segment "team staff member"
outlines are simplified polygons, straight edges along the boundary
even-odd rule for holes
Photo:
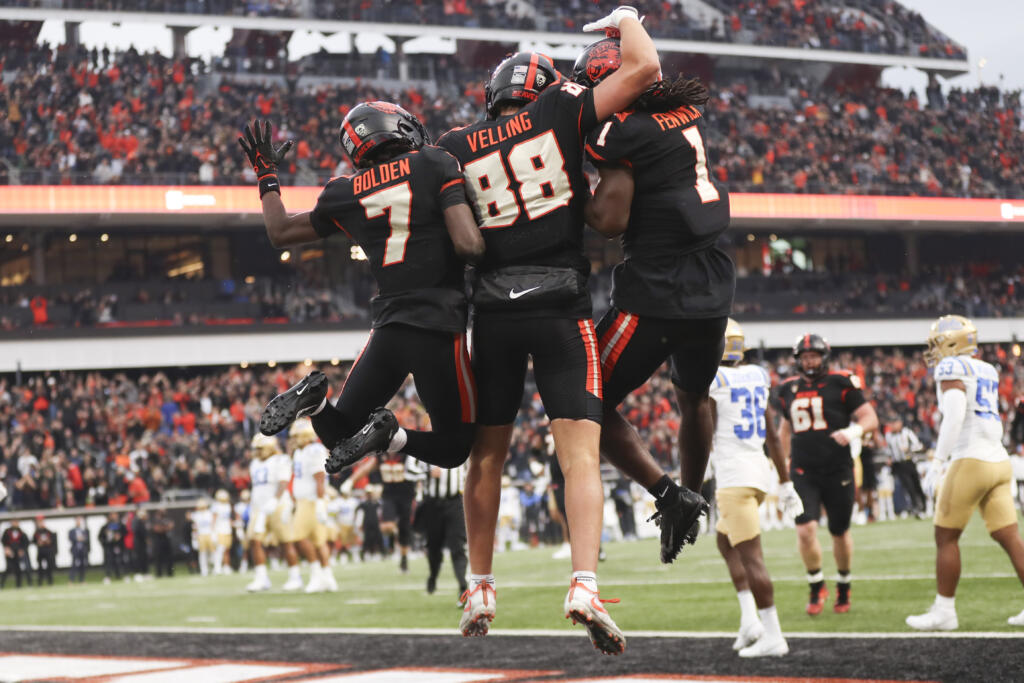
[[[498,64],[485,87],[487,119],[447,133],[438,143],[460,160],[488,248],[473,286],[474,322],[473,364],[479,385],[479,429],[470,459],[465,499],[472,576],[460,628],[464,636],[485,635],[495,615],[495,588],[492,564],[503,467],[523,393],[527,364],[532,357],[535,377],[566,478],[566,496],[573,574],[563,607],[566,616],[586,626],[594,646],[609,655],[623,652],[626,640],[598,598],[597,567],[603,511],[603,488],[598,467],[602,386],[587,281],[591,265],[582,252],[583,208],[590,191],[582,169],[584,137],[604,118],[625,107],[656,79],[659,68],[657,53],[634,8],[622,6],[584,30],[620,29],[623,43],[623,67],[594,89],[562,80],[549,57],[535,53],[517,53]]]
[[[779,656],[788,654],[788,645],[782,633],[774,601],[773,586],[764,561],[760,537],[759,505],[764,502],[772,474],[764,454],[765,446],[779,476],[779,503],[787,515],[797,516],[803,512],[802,504],[788,476],[776,427],[774,411],[768,403],[772,380],[766,370],[756,365],[742,365],[745,339],[742,329],[734,320],[728,319],[722,363],[710,390],[711,409],[715,430],[711,460],[715,475],[719,519],[716,527],[718,548],[726,563],[741,606],[741,629],[733,647],[741,657]]]
[[[806,612],[811,615],[821,614],[828,593],[822,573],[822,551],[816,535],[822,507],[827,511],[829,531],[833,538],[833,551],[838,573],[835,612],[844,613],[850,610],[850,577],[853,549],[850,527],[855,495],[854,472],[850,444],[865,434],[878,429],[879,422],[874,409],[865,399],[856,379],[847,372],[828,372],[830,348],[825,338],[815,334],[806,334],[797,340],[793,350],[800,375],[786,380],[780,388],[778,398],[784,420],[779,428],[783,451],[790,462],[790,475],[805,511],[796,518],[799,549],[807,572],[810,594]]]
[[[327,377],[317,370],[269,403],[260,419],[260,432],[273,436],[299,416],[311,416],[319,438],[332,451],[327,467],[332,475],[373,451],[401,452],[439,466],[454,467],[466,461],[475,429],[476,394],[465,335],[467,310],[464,288],[464,263],[479,261],[485,245],[466,198],[459,162],[442,150],[432,146],[419,119],[393,103],[370,102],[357,105],[346,115],[341,128],[341,143],[357,171],[350,176],[331,179],[312,210],[288,216],[281,198],[276,168],[292,142],[275,149],[270,140],[270,123],[245,130],[246,140],[238,139],[259,176],[265,225],[272,244],[279,248],[316,241],[341,233],[356,242],[365,252],[380,293],[371,301],[373,321],[370,339],[350,371],[335,405],[327,403]],[[415,376],[418,394],[431,419],[432,432],[403,430],[385,405],[411,373]]]
[[[32,542],[37,548],[36,556],[37,570],[37,585],[42,586],[45,579],[49,585],[53,585],[53,572],[57,550],[57,539],[53,531],[46,527],[44,515],[39,515],[36,519],[36,527],[32,537]]]
[[[91,543],[84,519],[80,516],[75,518],[75,526],[69,531],[68,538],[70,547],[72,562],[69,574],[70,583],[84,582],[85,573],[88,566],[88,557]]]
[[[0,539],[0,545],[2,545],[5,557],[6,568],[0,579],[0,589],[2,589],[10,575],[14,574],[17,588],[21,587],[23,573],[29,585],[32,585],[31,571],[28,556],[29,539],[21,528],[18,520],[12,520]]]
[[[424,481],[421,501],[417,504],[416,513],[417,526],[426,536],[426,550],[429,572],[426,585],[427,594],[433,594],[436,590],[437,580],[443,560],[444,549],[448,549],[460,596],[467,590],[466,568],[467,564],[465,518],[463,503],[464,467],[445,470],[431,466]]]
[[[698,517],[708,509],[700,495],[713,435],[708,391],[722,355],[723,335],[734,295],[735,275],[731,259],[715,244],[730,222],[729,198],[725,188],[716,183],[709,171],[705,121],[700,107],[708,101],[708,92],[698,79],[679,77],[673,81],[659,81],[628,106],[589,133],[586,149],[589,158],[599,170],[602,178],[586,211],[587,223],[609,238],[621,235],[625,260],[613,270],[612,306],[597,328],[604,386],[604,411],[601,454],[654,495],[661,532],[661,561],[671,563],[684,544],[696,541]],[[618,413],[618,404],[650,378],[665,361],[670,361],[680,421],[678,436],[682,486],[678,486],[656,463],[631,425]],[[589,46],[575,62],[573,80],[593,88],[621,68],[621,48],[619,38],[606,38]]]
[[[961,569],[958,540],[976,508],[980,508],[988,532],[1007,554],[1020,581],[1024,585],[1024,543],[1019,534],[1012,490],[1013,474],[1008,454],[1002,444],[1003,428],[999,410],[999,372],[990,364],[974,357],[977,352],[977,330],[971,321],[957,314],[940,317],[931,327],[925,357],[929,365],[934,366],[934,376],[942,418],[929,483],[932,487],[941,480],[935,507],[934,534],[937,549],[936,558],[937,596],[927,613],[906,617],[907,626],[919,630],[953,630],[959,627],[954,600]],[[1007,619],[1011,625],[1024,626],[1024,611]]]

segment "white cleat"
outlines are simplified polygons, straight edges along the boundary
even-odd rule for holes
[[[955,610],[943,609],[932,605],[926,613],[918,615],[912,615],[907,617],[905,621],[908,626],[916,630],[923,631],[950,631],[958,629],[958,620]]]
[[[1024,626],[1024,609],[1018,615],[1014,616],[1008,618],[1008,624],[1016,626]]]
[[[282,589],[285,591],[297,591],[303,589],[303,583],[301,577],[292,577],[283,585]]]
[[[627,644],[624,634],[614,622],[602,603],[607,602],[617,603],[618,599],[603,600],[599,598],[599,593],[592,591],[584,585],[574,580],[565,599],[564,605],[565,617],[572,620],[574,624],[581,623],[585,625],[595,648],[606,654],[617,655],[623,653]]]
[[[462,600],[466,603],[461,617],[459,627],[463,636],[468,637],[483,636],[487,635],[490,623],[494,620],[496,612],[496,591],[490,583],[481,583],[471,590],[465,591],[462,595]]]
[[[330,569],[324,569],[321,576],[326,591],[334,593],[338,592],[339,588],[334,575]]]
[[[310,579],[305,587],[304,592],[307,594],[326,592],[328,587],[320,573],[315,573]]]
[[[272,586],[269,578],[256,578],[246,586],[246,590],[249,592],[263,592],[271,590]]]
[[[738,635],[732,646],[735,651],[741,650],[750,646],[760,639],[764,634],[764,626],[760,620],[755,620],[740,628]]]
[[[788,645],[784,637],[780,636],[776,637],[770,637],[764,636],[749,646],[744,648],[739,651],[739,656],[744,658],[763,657],[771,656],[775,657],[787,655],[789,651]]]
[[[566,542],[561,545],[552,555],[552,559],[567,559],[571,557],[572,553],[570,544]]]

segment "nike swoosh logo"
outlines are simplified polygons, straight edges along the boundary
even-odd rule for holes
[[[308,385],[306,385],[296,391],[296,395],[300,395],[304,393],[304,392],[308,387]]]
[[[541,286],[536,286],[531,288],[516,292],[514,288],[510,289],[509,294],[509,298],[515,300],[528,293],[536,290],[541,288]]]

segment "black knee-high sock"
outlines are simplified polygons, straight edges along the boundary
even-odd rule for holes
[[[311,421],[315,432],[325,446],[330,450],[342,440],[354,434],[361,425],[355,425],[328,400],[318,414],[311,416]]]
[[[475,432],[475,425],[462,423],[457,427],[443,430],[429,431],[407,431],[407,441],[401,452],[414,457],[429,464],[444,468],[458,467],[467,460]]]

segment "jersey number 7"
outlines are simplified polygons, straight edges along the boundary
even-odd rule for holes
[[[385,245],[383,267],[403,262],[407,243],[410,236],[411,203],[412,197],[411,189],[408,181],[400,184],[380,190],[364,197],[359,200],[365,211],[368,220],[387,214],[389,225],[391,231]]]
[[[549,131],[514,145],[504,160],[499,150],[466,164],[464,173],[475,202],[481,229],[507,227],[514,224],[524,210],[531,221],[570,203],[573,195],[570,179],[565,170],[565,161],[553,131]],[[510,177],[506,170],[506,163],[518,185],[518,194],[512,190]]]

